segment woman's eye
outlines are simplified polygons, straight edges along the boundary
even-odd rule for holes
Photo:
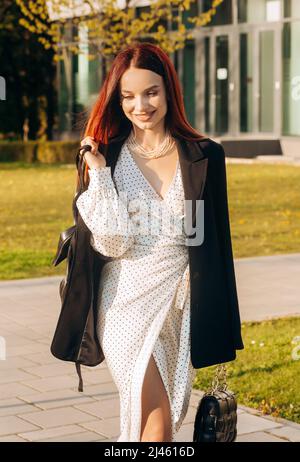
[[[150,92],[147,94],[153,96],[157,95],[157,92]],[[123,96],[123,100],[124,99],[132,98],[132,96]]]

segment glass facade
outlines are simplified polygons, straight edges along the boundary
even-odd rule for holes
[[[251,33],[242,33],[240,36],[240,71],[239,75],[240,81],[240,92],[239,96],[240,110],[240,132],[251,132],[253,129],[253,52],[252,54],[253,46],[253,37]]]
[[[215,75],[216,97],[216,109],[215,130],[217,134],[222,134],[228,132],[228,83],[229,79],[228,72],[228,60],[229,56],[228,35],[222,35],[217,37],[216,42],[216,71]]]
[[[274,98],[274,33],[272,30],[260,31],[259,48],[260,51],[259,56],[259,66],[260,70],[259,77],[259,92],[260,96],[259,117],[259,130],[262,132],[273,132]]]
[[[284,0],[284,17],[287,18],[300,18],[300,4],[299,0]]]
[[[183,80],[182,85],[184,89],[184,102],[187,118],[190,124],[194,126],[195,120],[195,40],[189,40],[186,45],[184,49],[183,58]]]
[[[85,27],[79,26],[78,34],[80,39],[79,44],[80,54],[65,55],[63,60],[59,62],[58,66],[59,78],[59,87],[60,87],[58,104],[59,118],[59,131],[65,132],[69,132],[81,129],[84,116],[84,111],[94,102],[98,95],[101,83],[101,64],[99,58],[91,60],[89,57],[91,50],[88,40],[88,32]]]
[[[283,100],[283,120],[282,126],[283,134],[288,135],[300,135],[300,63],[299,54],[300,32],[300,22],[295,22],[293,23],[285,23],[283,31],[282,51],[283,59],[283,74],[282,78],[283,82],[282,94]]]
[[[210,84],[210,38],[205,36],[204,43],[204,96],[204,105],[205,127],[205,131],[209,133],[211,131],[210,124],[210,97],[211,93]]]
[[[273,137],[288,136],[300,136],[300,61],[299,57],[300,29],[300,0],[224,0],[210,24],[198,30],[195,39],[188,40],[184,49],[175,51],[171,56],[182,85],[186,112],[189,122],[202,132],[211,135],[234,136],[245,135],[255,137],[256,135]],[[59,94],[59,132],[72,132],[80,120],[80,115],[96,100],[104,74],[101,57],[90,61],[89,54],[91,52],[87,30],[80,29],[81,54],[66,59],[58,64]],[[197,0],[193,12],[207,10],[211,5],[211,0]]]
[[[238,0],[238,21],[241,23],[246,22],[253,23],[257,23],[266,21],[268,22],[277,21],[281,20],[282,14],[282,0]]]

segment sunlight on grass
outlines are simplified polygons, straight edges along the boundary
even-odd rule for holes
[[[55,268],[50,265],[55,252],[60,232],[73,224],[72,201],[75,192],[76,172],[75,165],[44,164],[36,165],[21,163],[0,163],[0,248],[1,280],[63,274],[65,270],[65,262]],[[227,171],[229,201],[234,258],[242,257],[300,252],[300,169],[289,165],[243,164],[227,164]]]
[[[242,333],[245,349],[237,351],[237,356],[236,360],[226,363],[228,388],[236,393],[238,404],[245,405],[259,410],[266,414],[282,417],[300,423],[300,389],[299,385],[300,369],[300,353],[298,352],[299,360],[293,359],[292,352],[300,345],[300,341],[293,342],[300,334],[300,317],[294,317],[258,322],[242,323]],[[194,388],[205,390],[210,386],[216,367],[211,367],[198,370],[194,384]]]

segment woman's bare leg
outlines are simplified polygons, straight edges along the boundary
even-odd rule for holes
[[[151,355],[145,375],[142,390],[142,417],[140,441],[149,442],[171,442],[172,440],[171,416],[169,399],[161,377],[153,356]]]

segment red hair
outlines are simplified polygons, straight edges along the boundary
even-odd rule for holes
[[[165,87],[167,98],[168,109],[165,117],[165,125],[173,136],[183,138],[189,141],[197,141],[205,137],[197,132],[189,123],[186,116],[180,82],[173,64],[168,55],[158,46],[149,42],[137,42],[118,53],[113,61],[109,71],[104,81],[97,99],[92,109],[85,128],[84,137],[89,136],[93,137],[99,144],[101,153],[106,156],[108,144],[112,139],[116,138],[125,140],[128,136],[132,128],[132,123],[125,115],[120,104],[120,80],[125,71],[130,67],[134,67],[143,69],[147,69],[158,74],[162,77]]]

